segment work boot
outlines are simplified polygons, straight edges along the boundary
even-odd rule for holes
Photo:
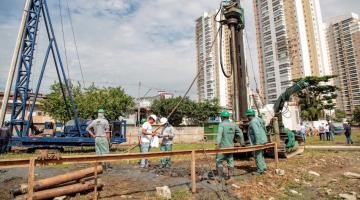
[[[218,176],[220,180],[224,179],[224,174],[223,167],[217,167]]]

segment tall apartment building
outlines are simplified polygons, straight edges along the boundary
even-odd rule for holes
[[[348,116],[351,116],[355,106],[360,106],[360,35],[360,21],[358,15],[352,13],[352,14],[337,17],[330,20],[327,29],[327,37],[331,66],[334,74],[338,76],[335,80],[335,85],[339,87],[339,89],[337,100],[337,108],[345,111]]]
[[[232,98],[233,94],[232,89],[232,78],[228,79],[222,74],[220,63],[220,37],[215,37],[218,32],[219,25],[214,18],[216,12],[212,12],[208,13],[206,12],[196,20],[196,37],[197,71],[199,72],[199,76],[197,80],[197,87],[198,99],[199,101],[210,100],[216,98],[218,99],[221,106],[230,109],[232,108]],[[229,74],[231,67],[230,62],[230,48],[228,48],[230,44],[229,37],[230,31],[225,27],[222,28],[222,55],[224,68]],[[212,44],[215,38],[216,38],[215,42],[211,48]]]
[[[293,79],[299,78],[312,75],[320,75],[331,74],[329,68],[326,47],[325,35],[323,29],[319,3],[317,0],[253,0],[256,28],[258,52],[259,67],[261,87],[260,89],[263,100],[269,104],[273,104],[281,93],[285,91],[292,83]]]

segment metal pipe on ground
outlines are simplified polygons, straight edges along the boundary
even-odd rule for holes
[[[55,197],[73,194],[81,192],[93,190],[95,186],[94,181],[88,181],[84,183],[79,183],[71,185],[56,188],[50,189],[34,192],[33,196],[33,200],[37,200],[54,198]],[[16,197],[15,200],[26,200],[27,198],[27,194]],[[103,184],[99,178],[97,181],[97,188],[102,188]]]
[[[94,167],[86,168],[86,169],[79,170],[56,176],[35,181],[33,187],[33,191],[37,191],[61,184],[76,180],[82,179],[89,176],[93,176],[95,172],[95,171]],[[18,188],[13,189],[9,192],[14,196],[24,194],[28,192],[28,184],[21,184]],[[103,168],[100,164],[97,168],[97,174],[99,174],[103,172]]]

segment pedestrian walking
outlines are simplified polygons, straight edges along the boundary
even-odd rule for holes
[[[323,123],[322,122],[319,126],[319,133],[320,141],[326,140],[325,139],[325,124]]]
[[[347,122],[345,122],[344,125],[344,127],[346,139],[347,144],[353,144],[353,142],[351,136],[351,125]]]
[[[106,119],[105,116],[105,110],[103,109],[99,109],[98,112],[98,117],[90,123],[86,129],[86,131],[88,131],[91,136],[95,138],[95,147],[96,155],[104,155],[109,153],[109,142],[110,138],[109,123]],[[110,164],[106,163],[102,163],[106,171],[109,168],[111,168]]]
[[[329,141],[330,141],[331,137],[330,133],[330,129],[329,124],[326,124],[325,127],[326,140]]]
[[[141,145],[141,152],[144,153],[149,152],[151,147],[150,145],[152,137],[157,135],[157,132],[153,131],[153,127],[152,126],[156,121],[157,118],[156,115],[150,115],[147,120],[142,126]],[[145,168],[149,167],[149,163],[148,159],[141,159],[140,166],[141,168]]]
[[[330,122],[329,128],[331,141],[334,141],[335,139],[335,126],[330,120],[329,124]]]
[[[255,116],[255,110],[251,109],[247,109],[246,115],[249,121],[248,132],[250,139],[251,144],[254,145],[264,144],[268,142],[266,133],[266,129],[258,117]],[[264,157],[264,151],[262,150],[258,150],[256,151],[255,152],[255,156],[257,169],[257,173],[261,174],[265,172],[267,168]]]
[[[160,121],[161,125],[164,126],[160,134],[159,133],[159,138],[162,138],[162,141],[160,147],[160,151],[164,152],[168,151],[172,151],[173,140],[175,136],[175,130],[173,126],[169,123],[167,118],[161,118]],[[161,158],[160,163],[160,167],[165,168],[170,168],[171,166],[171,161],[170,157],[164,157],[166,158]]]
[[[301,121],[300,126],[300,131],[299,129],[300,134],[303,139],[304,142],[306,142],[306,133],[307,135],[306,131],[307,131],[305,126]]]
[[[216,142],[216,149],[222,148],[233,147],[234,147],[234,141],[235,135],[239,136],[240,140],[240,144],[243,146],[245,145],[244,138],[243,134],[240,128],[234,123],[229,120],[230,114],[228,111],[224,111],[220,113],[221,119],[222,122],[219,124],[217,137]],[[223,166],[223,162],[226,161],[227,162],[228,174],[228,178],[231,179],[234,173],[234,163],[233,154],[217,154],[216,157],[216,163],[218,175],[221,179],[225,178],[224,175]]]

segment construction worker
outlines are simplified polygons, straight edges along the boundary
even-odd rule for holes
[[[145,122],[142,126],[141,145],[141,152],[144,153],[149,152],[151,147],[150,145],[152,137],[157,135],[157,132],[153,131],[152,125],[156,122],[157,116],[152,114],[152,115],[149,116],[147,122]],[[149,165],[149,161],[146,159],[142,159],[140,163],[140,167],[143,168],[147,168]]]
[[[141,144],[142,130],[142,125],[147,121],[144,117],[143,120],[142,118],[139,125],[138,134],[138,143],[140,150],[141,153]]]
[[[261,120],[257,117],[254,115],[256,115],[255,110],[251,109],[247,109],[246,115],[249,121],[248,132],[250,139],[251,144],[253,145],[257,145],[264,144],[268,142],[267,140],[266,129],[263,124]],[[256,151],[255,152],[255,156],[257,169],[257,173],[261,174],[265,172],[267,168],[265,163],[264,154],[263,150],[258,150]]]
[[[222,111],[220,117],[221,115],[221,121],[223,121],[219,124],[217,137],[216,144],[216,149],[222,148],[233,147],[234,147],[234,138],[237,134],[240,138],[240,142],[243,147],[245,145],[244,138],[243,134],[240,128],[234,123],[229,121],[230,113],[227,111]],[[229,179],[231,179],[233,175],[234,171],[234,163],[233,154],[217,154],[216,157],[216,163],[218,174],[218,176],[222,179],[224,178],[223,165],[223,161],[225,161],[226,159],[228,170],[228,175]]]
[[[109,143],[110,135],[109,126],[109,122],[106,120],[104,115],[105,113],[104,109],[99,109],[98,112],[98,118],[94,120],[90,123],[86,129],[89,133],[91,136],[95,138],[95,147],[96,153],[97,155],[101,155],[108,154],[109,152]],[[104,164],[105,171],[107,168],[111,168],[110,164],[105,163]]]
[[[173,138],[175,137],[175,130],[171,124],[169,123],[167,118],[161,118],[160,121],[161,125],[164,126],[160,134],[159,133],[159,138],[162,138],[161,146],[160,147],[160,151],[172,151]],[[167,158],[161,158],[160,163],[160,167],[164,168],[167,167],[171,167],[171,162],[170,157],[165,157]]]

